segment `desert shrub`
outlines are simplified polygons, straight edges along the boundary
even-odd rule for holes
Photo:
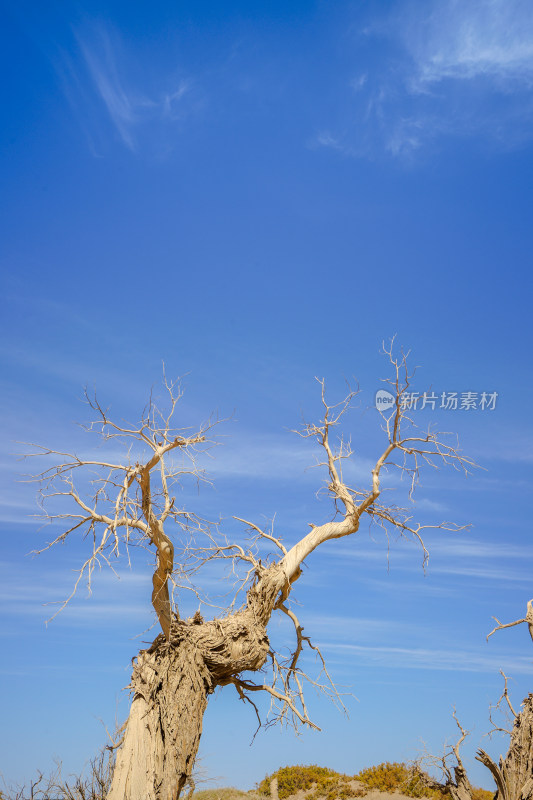
[[[269,795],[271,779],[277,778],[279,800],[285,800],[299,791],[306,792],[306,800],[318,800],[323,797],[327,800],[348,800],[366,795],[371,790],[390,793],[396,791],[411,798],[429,798],[429,800],[450,800],[450,793],[444,788],[433,788],[431,777],[416,765],[411,765],[401,762],[386,762],[364,769],[358,775],[352,776],[338,773],[328,768],[311,765],[305,766],[301,765],[284,767],[263,779],[256,789],[260,795]],[[493,793],[480,788],[473,788],[471,800],[493,800]],[[239,800],[239,798],[221,797],[208,797],[200,800]]]
[[[409,771],[405,764],[401,763],[396,763],[384,762],[384,763],[364,769],[356,777],[370,789],[386,792],[392,792],[401,788],[406,784],[409,779]]]
[[[448,797],[446,792],[428,787],[429,776],[418,767],[409,765],[402,762],[386,762],[363,770],[356,776],[367,788],[385,792],[391,792],[398,791],[405,795],[415,798],[427,797],[433,800],[443,800]],[[487,800],[487,798],[478,798],[475,800]]]
[[[493,800],[494,796],[494,792],[477,787],[473,787],[472,792],[472,800]]]
[[[307,795],[306,800],[318,800],[323,797],[327,800],[348,800],[355,797],[361,797],[368,793],[366,789],[352,786],[353,777],[338,773],[331,769],[314,765],[299,765],[282,768],[273,774],[265,777],[258,787],[258,791],[264,795],[268,795],[270,791],[270,783],[273,778],[277,778],[279,800],[284,800],[299,791],[304,791]]]
[[[327,795],[327,791],[331,788],[331,781],[340,778],[339,774],[328,768],[312,765],[284,766],[271,775],[266,776],[258,786],[258,791],[267,796],[270,792],[270,783],[273,778],[277,778],[279,800],[284,800],[299,791],[306,791],[312,788],[323,789],[321,796]]]
[[[367,789],[355,788],[349,783],[354,779],[348,776],[335,773],[331,776],[326,776],[321,782],[314,784],[314,789],[308,796],[308,800],[318,800],[323,797],[327,800],[347,800],[351,798],[364,796],[367,792]]]
[[[338,775],[334,778],[328,779],[327,783],[323,782],[323,784],[316,787],[312,793],[308,796],[308,800],[317,800],[320,798],[325,798],[325,800],[349,800],[349,798],[362,797],[368,793],[366,789],[352,787],[349,782],[351,779],[346,776]]]
[[[242,791],[232,787],[226,787],[224,788],[219,788],[205,789],[194,792],[193,800],[262,800],[257,793]]]

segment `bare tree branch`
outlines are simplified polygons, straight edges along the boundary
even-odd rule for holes
[[[384,350],[393,368],[393,379],[389,381],[395,397],[394,410],[387,414],[380,411],[387,443],[371,472],[370,488],[364,489],[350,488],[342,479],[342,462],[352,455],[351,445],[341,437],[336,450],[332,445],[331,432],[341,421],[357,392],[350,390],[344,400],[334,406],[326,402],[324,380],[319,380],[324,413],[320,424],[306,423],[298,434],[304,438],[314,438],[325,452],[326,459],[316,465],[328,467],[329,479],[327,489],[334,503],[336,515],[342,518],[320,525],[312,525],[312,530],[291,548],[281,561],[289,580],[305,558],[325,541],[353,534],[359,529],[361,519],[365,513],[383,527],[395,530],[402,535],[410,535],[422,545],[425,565],[428,557],[421,532],[430,529],[457,531],[466,528],[444,522],[439,525],[413,525],[407,511],[393,506],[384,506],[377,503],[381,493],[381,473],[388,468],[395,468],[410,481],[409,495],[411,499],[419,477],[420,466],[424,464],[433,468],[443,465],[449,465],[468,474],[470,468],[476,465],[473,461],[461,455],[457,445],[447,442],[444,434],[429,429],[424,433],[419,433],[417,427],[407,415],[402,403],[402,396],[409,387],[412,376],[407,369],[407,355],[403,353],[398,357],[393,354],[393,340]]]
[[[508,717],[508,712],[511,712],[513,723],[518,716],[510,700],[508,689],[508,678],[501,668],[500,673],[504,680],[504,688],[500,697],[496,703],[489,706],[489,719],[493,727],[487,734],[490,738],[495,732],[500,732],[509,735],[512,733],[512,728],[505,728],[500,725],[497,725],[493,718],[493,712],[497,710],[505,716]],[[504,700],[507,706],[507,713],[500,707]]]
[[[94,569],[104,564],[110,566],[124,554],[129,561],[130,546],[152,546],[156,561],[153,577],[152,603],[166,637],[170,636],[170,626],[177,609],[171,606],[168,582],[174,571],[174,545],[164,528],[165,521],[173,521],[184,534],[209,529],[209,524],[198,516],[177,507],[172,489],[187,477],[196,481],[203,480],[203,472],[197,467],[196,458],[214,443],[207,437],[219,420],[210,420],[193,433],[174,427],[173,418],[182,393],[178,383],[169,383],[165,376],[164,383],[169,399],[169,411],[163,416],[151,398],[137,426],[116,423],[96,398],[86,394],[87,403],[96,416],[84,429],[98,433],[104,442],[117,438],[126,443],[131,440],[145,449],[145,456],[122,464],[104,460],[84,459],[75,454],[35,445],[30,456],[61,456],[62,462],[45,469],[29,479],[39,481],[44,517],[49,523],[57,523],[70,518],[74,523],[37,552],[41,552],[65,540],[77,530],[93,541],[92,551],[80,568],[72,592],[61,605],[59,611],[71,600],[84,578],[90,590]],[[58,499],[67,499],[78,508],[78,512],[47,512],[43,505],[52,503]],[[83,499],[81,490],[76,487],[74,476],[78,474],[94,488],[91,500]],[[178,461],[170,459],[174,453],[180,454]]]
[[[492,618],[497,622],[497,626],[486,636],[487,640],[497,631],[502,629],[512,627],[524,623],[528,624],[529,632],[533,641],[533,599],[527,603],[527,612],[524,618],[509,623],[503,624],[495,617]]]
[[[434,781],[426,781],[430,787],[449,793],[453,800],[472,800],[472,787],[469,781],[460,753],[461,746],[469,734],[462,726],[457,717],[456,710],[454,707],[453,712],[453,718],[460,732],[459,738],[455,744],[446,747],[442,756],[425,755],[421,761],[439,769],[445,780],[444,784]]]

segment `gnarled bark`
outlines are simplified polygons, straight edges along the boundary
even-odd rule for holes
[[[108,795],[108,800],[175,800],[186,781],[198,748],[208,693],[211,689],[210,677],[198,653],[190,643],[184,643],[179,647],[158,642],[158,648],[139,653],[131,681],[134,694],[123,743],[118,752],[111,789]]]
[[[258,670],[263,666],[270,648],[265,627],[286,577],[278,566],[266,572],[262,579],[249,590],[246,607],[229,616],[205,622],[196,619],[185,621],[176,619],[171,625],[169,642],[161,633],[149,649],[140,653],[134,666],[131,685],[134,695],[123,741],[118,752],[113,780],[107,800],[176,800],[190,776],[200,741],[203,717],[209,696],[217,685],[227,684],[231,678],[246,670]]]
[[[495,800],[533,800],[533,694],[529,694],[522,704],[522,710],[516,717],[511,734],[511,741],[505,760],[502,756],[497,766],[484,750],[478,750],[477,758],[492,772],[498,788]]]
[[[472,787],[470,783],[466,772],[462,764],[460,764],[454,768],[454,781],[448,781],[445,788],[448,790],[453,800],[472,800]]]

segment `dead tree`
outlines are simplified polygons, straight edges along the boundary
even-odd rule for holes
[[[533,694],[530,693],[522,704],[522,709],[516,716],[510,735],[510,746],[505,758],[500,757],[498,766],[484,750],[480,749],[476,757],[489,769],[493,776],[497,787],[496,800],[531,800],[533,796]]]
[[[477,751],[476,757],[491,773],[496,785],[495,800],[533,800],[533,693],[529,694],[522,703],[520,712],[516,711],[509,696],[507,675],[500,671],[504,680],[504,688],[501,696],[495,706],[491,706],[489,717],[492,725],[489,735],[498,731],[510,736],[509,748],[505,757],[500,756],[498,765],[482,748]],[[430,757],[427,759],[432,765],[440,767],[446,783],[430,782],[430,786],[443,790],[451,795],[454,800],[473,800],[473,790],[461,758],[460,749],[468,733],[461,726],[454,711],[454,718],[462,734],[457,743],[446,751],[441,758]],[[524,618],[505,624],[494,618],[498,625],[487,635],[487,640],[497,631],[524,623],[528,625],[530,635],[533,640],[533,599],[527,603],[527,612]],[[503,727],[494,722],[492,715],[494,709],[501,711],[502,703],[506,706],[505,710],[512,720],[512,728]]]
[[[411,385],[405,355],[394,356],[391,344],[385,351],[394,372],[389,383],[395,400],[389,413],[381,413],[384,445],[369,476],[368,487],[349,487],[343,479],[342,463],[353,454],[348,440],[332,438],[356,393],[351,391],[341,403],[330,406],[321,380],[323,414],[319,423],[305,423],[299,435],[316,441],[324,458],[318,463],[327,475],[326,490],[334,505],[331,519],[316,524],[293,545],[287,547],[270,531],[237,517],[256,537],[256,543],[273,545],[279,553],[266,562],[258,557],[257,548],[222,539],[217,526],[178,506],[172,487],[188,478],[202,479],[197,457],[208,447],[215,423],[209,422],[193,433],[175,428],[174,418],[181,391],[165,379],[169,408],[163,415],[151,400],[138,425],[117,424],[95,398],[87,398],[95,418],[88,428],[99,433],[115,453],[119,444],[125,448],[126,460],[89,459],[40,447],[35,452],[62,460],[39,474],[43,500],[56,506],[46,511],[51,522],[69,524],[47,547],[83,532],[93,546],[81,568],[74,591],[82,579],[90,580],[95,567],[129,555],[136,544],[147,548],[155,554],[152,601],[162,632],[136,659],[131,680],[132,704],[118,752],[109,800],[176,800],[189,779],[198,748],[207,700],[217,686],[230,685],[259,712],[253,698],[258,691],[270,695],[271,712],[278,721],[317,727],[310,719],[303,694],[305,676],[299,660],[305,646],[317,650],[303,631],[289,598],[303,563],[323,542],[356,534],[364,518],[386,530],[418,541],[427,560],[423,536],[425,528],[461,529],[447,522],[437,526],[414,524],[408,510],[381,502],[381,473],[393,467],[408,479],[412,496],[422,463],[436,468],[444,463],[465,471],[472,465],[442,433],[419,430],[407,416],[401,396]],[[225,559],[241,570],[241,605],[234,601],[224,612],[206,620],[199,614],[184,620],[170,588],[191,581],[203,565],[215,559]],[[294,626],[295,644],[292,654],[285,660],[271,648],[266,628],[273,612],[284,614]],[[252,681],[245,673],[258,673],[268,661],[272,669],[271,680]],[[92,495],[85,495],[80,488],[81,473],[91,473]],[[65,502],[64,510],[56,510],[58,501]],[[329,692],[338,697],[332,683]]]
[[[529,694],[521,704],[521,711],[517,714],[510,700],[507,689],[507,679],[504,674],[505,685],[503,693],[498,704],[505,700],[513,719],[513,725],[510,731],[494,726],[494,730],[504,731],[510,734],[510,743],[506,758],[500,757],[498,766],[484,750],[480,749],[476,757],[491,771],[497,787],[496,800],[533,800],[533,694]],[[524,623],[528,625],[530,635],[533,640],[533,599],[527,603],[527,610],[525,618],[504,624],[494,617],[497,625],[488,635],[487,639],[496,631]]]
[[[460,732],[460,736],[457,742],[453,745],[446,747],[442,756],[438,757],[431,755],[427,755],[420,761],[431,767],[439,769],[445,779],[444,783],[434,780],[421,768],[418,773],[423,776],[423,782],[430,788],[440,790],[441,794],[451,796],[452,800],[472,800],[473,789],[471,785],[461,757],[460,749],[468,734],[459,722],[454,708],[453,717]]]
[[[104,747],[98,755],[90,760],[88,769],[84,770],[85,774],[64,776],[61,762],[57,760],[55,769],[47,776],[39,772],[36,779],[30,781],[29,786],[15,787],[6,787],[6,793],[0,791],[0,800],[106,800],[111,783],[113,771],[114,755],[109,747]]]

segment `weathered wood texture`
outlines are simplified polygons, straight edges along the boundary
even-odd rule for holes
[[[516,717],[512,731],[510,745],[506,757],[501,757],[498,766],[483,749],[478,751],[477,758],[491,771],[497,786],[496,800],[533,800],[533,694],[529,694],[522,704],[522,710]]]
[[[200,740],[203,718],[209,696],[217,685],[224,685],[234,676],[246,670],[256,671],[262,667],[270,649],[265,627],[284,580],[283,572],[277,566],[266,572],[261,581],[249,590],[246,607],[233,614],[216,620],[202,622],[175,620],[171,625],[169,642],[161,633],[149,649],[140,653],[134,666],[131,685],[134,696],[122,744],[118,752],[112,786],[107,800],[176,800],[190,777]]]

